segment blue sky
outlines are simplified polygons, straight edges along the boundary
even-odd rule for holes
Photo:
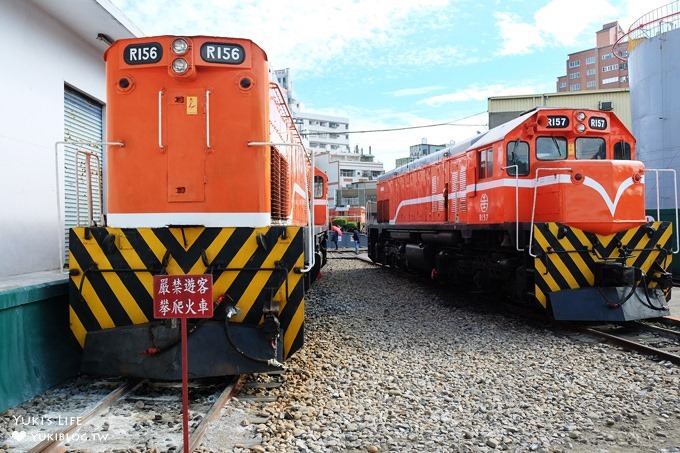
[[[348,117],[351,131],[391,129],[453,122],[449,125],[385,132],[350,134],[350,145],[372,150],[387,170],[394,167],[394,159],[408,155],[408,148],[426,138],[429,143],[438,144],[461,140],[487,128],[487,97],[556,92],[556,77],[566,74],[566,58],[569,53],[595,47],[595,33],[606,23],[617,20],[625,31],[639,17],[668,2],[654,0],[327,0],[109,0],[147,35],[217,35],[252,39],[266,51],[273,69],[290,68],[295,96],[305,111]]]

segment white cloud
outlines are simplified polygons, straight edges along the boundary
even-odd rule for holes
[[[671,3],[671,0],[646,0],[643,2],[639,0],[623,0],[620,9],[619,23],[626,32],[632,24],[643,16],[650,14],[657,17],[661,17],[669,12],[667,9],[665,13],[663,7]],[[662,8],[657,12],[657,8]]]
[[[329,109],[318,113],[347,117],[351,118],[350,131],[376,131],[350,134],[350,146],[353,151],[357,145],[366,154],[370,149],[376,160],[383,163],[386,170],[394,168],[396,159],[408,156],[409,147],[420,143],[424,139],[431,144],[447,144],[465,139],[487,130],[488,117],[486,112],[481,112],[471,115],[451,113],[452,116],[444,120],[435,118],[416,115],[408,112],[385,109],[368,109],[361,107],[347,106],[342,109]],[[453,123],[444,125],[445,121]],[[480,108],[485,110],[485,105]]]
[[[538,85],[515,85],[491,84],[484,86],[470,86],[450,93],[434,96],[420,100],[417,104],[423,104],[431,106],[439,106],[445,104],[470,101],[485,101],[490,97],[495,96],[516,95],[529,94],[544,91]]]
[[[405,88],[393,91],[389,93],[391,95],[395,97],[416,96],[425,94],[430,93],[434,91],[439,91],[445,88],[444,86],[422,86],[424,87]]]
[[[341,65],[347,62],[374,64],[369,51],[377,47],[388,48],[402,37],[414,32],[412,24],[419,21],[421,27],[442,27],[446,24],[435,13],[448,5],[447,0],[422,0],[418,2],[407,0],[392,0],[388,2],[378,2],[371,0],[338,1],[296,0],[285,1],[273,0],[152,0],[141,2],[130,0],[111,0],[149,35],[161,34],[212,35],[250,38],[266,50],[273,67],[291,67],[296,69],[296,77],[303,78],[306,72],[318,73],[329,64]],[[453,49],[440,49],[431,53],[430,57],[443,58],[457,51]],[[420,63],[427,63],[426,56],[421,56]]]
[[[538,29],[532,24],[523,23],[519,21],[519,17],[516,14],[499,12],[495,14],[497,24],[502,42],[502,48],[496,53],[499,55],[517,55],[530,53],[536,48],[543,47],[544,43]]]
[[[621,11],[606,0],[551,0],[544,6],[536,11],[529,22],[523,22],[517,14],[500,11],[495,15],[502,45],[496,55],[514,55],[525,54],[548,47],[567,46],[574,46],[583,42],[591,42],[594,47],[594,33],[602,24],[615,20]]]

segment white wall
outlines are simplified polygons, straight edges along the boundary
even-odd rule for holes
[[[64,84],[68,84],[96,99],[104,101],[104,69],[102,50],[86,44],[58,22],[25,0],[0,0],[0,31],[3,43],[2,108],[0,118],[0,281],[4,277],[59,268],[59,242],[62,235],[57,210],[56,177],[54,143],[63,140]]]

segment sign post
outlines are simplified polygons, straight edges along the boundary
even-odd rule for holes
[[[183,432],[183,438],[184,452],[189,453],[189,432],[188,393],[188,347],[187,318],[209,318],[213,317],[212,286],[212,275],[155,275],[153,282],[153,306],[155,319],[180,319],[182,392]]]

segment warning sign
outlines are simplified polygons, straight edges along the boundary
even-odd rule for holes
[[[153,299],[154,319],[185,318],[211,318],[213,314],[212,289],[212,275],[158,275],[154,277]]]

